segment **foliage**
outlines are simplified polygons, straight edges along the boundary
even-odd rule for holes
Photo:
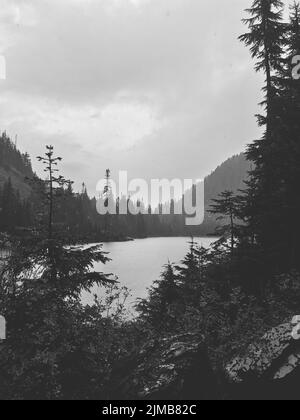
[[[162,207],[155,209],[148,206],[146,214],[128,215],[120,214],[119,208],[129,206],[133,208],[142,204],[121,196],[115,199],[117,212],[110,215],[102,216],[97,213],[96,206],[96,198],[89,198],[84,182],[80,192],[74,193],[72,183],[66,180],[65,188],[57,188],[57,192],[62,198],[57,202],[53,216],[55,225],[64,225],[65,234],[75,242],[96,242],[108,240],[121,240],[127,238],[143,238],[149,236],[195,236],[211,234],[217,225],[215,218],[206,212],[204,225],[189,227],[185,225],[185,215],[174,214],[174,201],[171,202],[171,215],[158,214],[158,210],[162,211]],[[4,207],[1,216],[0,231],[13,232],[16,228],[38,226],[42,218],[46,218],[47,208],[47,194],[46,185],[33,173],[29,156],[20,154],[15,145],[7,135],[0,136],[0,152],[4,157],[0,162],[0,208]],[[227,160],[205,179],[205,205],[207,209],[211,200],[225,189],[230,188],[235,192],[243,186],[243,181],[246,176],[249,165],[242,153]],[[1,189],[2,178],[4,184],[11,183],[12,197],[9,201],[2,198]],[[7,172],[1,174],[1,168],[7,168]],[[15,172],[19,174],[17,182],[14,176]],[[44,155],[40,160],[50,158]],[[55,179],[55,164],[53,175]],[[12,178],[10,182],[9,178],[10,174]]]
[[[43,197],[39,223],[21,235],[3,236],[3,242],[10,251],[2,270],[0,289],[0,304],[8,321],[8,340],[0,347],[1,398],[92,399],[107,399],[113,394],[112,371],[145,340],[164,337],[176,333],[197,333],[205,337],[215,369],[220,372],[224,362],[241,351],[268,329],[283,322],[299,312],[300,284],[299,264],[300,204],[298,191],[300,178],[299,163],[300,154],[299,127],[300,83],[296,84],[291,75],[291,58],[300,48],[299,4],[292,6],[289,23],[283,22],[283,3],[278,0],[254,0],[252,7],[247,11],[250,17],[244,20],[250,31],[240,37],[256,60],[255,69],[264,73],[266,79],[264,88],[264,114],[258,116],[258,124],[265,129],[262,139],[255,141],[248,147],[247,158],[253,165],[243,191],[225,191],[214,199],[210,212],[222,220],[221,237],[208,251],[191,240],[189,252],[179,265],[168,264],[149,292],[149,297],[137,303],[138,319],[124,321],[124,304],[128,295],[128,290],[120,290],[112,276],[93,272],[94,261],[107,262],[108,258],[100,247],[78,248],[67,243],[68,234],[86,232],[96,227],[107,232],[114,225],[117,232],[129,232],[129,226],[139,237],[150,231],[171,233],[176,223],[182,228],[182,219],[172,215],[170,224],[164,223],[163,216],[151,214],[153,209],[148,208],[149,218],[143,216],[123,218],[118,212],[102,226],[95,221],[85,187],[78,196],[73,193],[71,183],[53,174],[53,167],[60,159],[54,157],[52,147],[47,148],[46,158],[39,158],[44,162],[49,176],[46,181],[35,180]],[[89,291],[95,283],[107,289],[102,299],[85,308],[80,301],[83,289]],[[12,189],[8,182],[4,190],[9,203],[13,198]],[[124,199],[130,205],[130,199],[121,196],[118,200],[118,209]],[[66,221],[65,206],[72,217]]]
[[[248,12],[251,17],[244,22],[249,26],[250,32],[241,36],[240,40],[250,47],[252,56],[256,59],[256,71],[262,71],[266,76],[266,83],[263,89],[265,97],[263,104],[265,108],[265,114],[258,116],[258,122],[265,130],[262,139],[253,142],[248,148],[247,157],[254,163],[254,167],[246,184],[246,189],[243,195],[242,217],[246,222],[247,237],[252,246],[256,244],[262,260],[270,273],[274,266],[274,274],[287,269],[292,265],[294,269],[299,267],[299,217],[300,203],[297,191],[300,179],[299,174],[299,115],[300,93],[298,81],[293,79],[291,64],[293,55],[299,52],[299,7],[297,3],[292,6],[289,24],[283,21],[283,2],[276,0],[255,0],[252,7]]]
[[[21,235],[2,237],[3,246],[9,251],[1,270],[0,305],[8,325],[8,338],[1,346],[0,368],[1,376],[4,380],[0,388],[1,398],[18,399],[60,399],[99,398],[107,392],[107,383],[113,361],[122,354],[123,346],[129,339],[126,335],[126,329],[122,329],[124,304],[128,295],[127,291],[119,290],[115,281],[111,276],[92,271],[95,262],[107,263],[108,258],[100,246],[80,247],[69,246],[63,238],[63,231],[57,228],[50,213],[60,198],[51,187],[47,193],[48,210],[45,225],[41,224],[40,229],[29,230]],[[81,302],[81,294],[96,285],[109,288],[105,299],[85,308]],[[50,182],[47,178],[45,185]]]

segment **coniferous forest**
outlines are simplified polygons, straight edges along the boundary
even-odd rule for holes
[[[279,0],[254,0],[252,5],[245,13],[245,33],[238,39],[248,48],[253,59],[253,71],[263,74],[262,97],[257,118],[262,134],[262,138],[250,139],[245,155],[233,158],[219,168],[207,180],[206,222],[196,231],[185,230],[183,216],[152,214],[151,208],[148,215],[100,217],[96,211],[96,198],[90,198],[84,184],[81,193],[74,192],[72,181],[65,178],[59,169],[61,159],[50,145],[38,159],[45,167],[45,178],[41,179],[32,171],[29,155],[21,155],[4,133],[0,140],[0,166],[13,173],[1,184],[0,197],[1,248],[8,250],[1,266],[0,291],[0,309],[7,322],[7,337],[0,345],[0,399],[95,400],[154,400],[299,399],[300,357],[297,323],[290,323],[293,317],[300,314],[300,117],[300,82],[293,77],[292,59],[300,52],[300,4],[291,6],[288,18],[283,13],[283,3]],[[215,235],[219,239],[208,249],[199,246],[194,239],[190,239],[188,254],[178,263],[169,262],[162,270],[162,274],[148,291],[148,298],[136,301],[136,316],[128,317],[125,304],[128,291],[120,285],[114,276],[94,271],[94,262],[108,262],[109,258],[100,245],[80,247],[76,244],[152,236],[177,236]],[[103,289],[103,297],[95,297],[94,305],[84,306],[81,299],[82,292],[90,290],[96,284]],[[232,164],[239,167],[237,178],[226,186],[226,174]],[[23,188],[13,180],[23,178]]]
[[[212,200],[225,189],[229,188],[236,192],[243,187],[245,178],[250,167],[244,155],[240,154],[229,159],[221,165],[205,179],[206,199],[206,215],[205,222],[199,226],[189,227],[185,225],[185,215],[174,215],[174,202],[169,203],[171,210],[171,214],[163,214],[163,205],[153,208],[144,206],[144,213],[136,216],[120,214],[119,209],[125,200],[125,207],[134,207],[140,203],[131,201],[129,197],[115,197],[117,215],[107,215],[107,220],[99,215],[96,208],[96,197],[90,197],[84,182],[79,192],[75,192],[72,181],[62,189],[63,199],[55,212],[55,223],[64,224],[75,242],[89,242],[113,240],[126,240],[130,238],[140,238],[162,236],[196,236],[213,234],[218,224],[215,218],[209,212],[209,207]],[[2,231],[11,231],[21,227],[33,227],[36,223],[36,208],[39,202],[39,196],[31,181],[36,176],[33,172],[30,158],[28,154],[21,154],[5,132],[0,138],[1,155],[0,168],[0,209],[2,209],[1,221]]]

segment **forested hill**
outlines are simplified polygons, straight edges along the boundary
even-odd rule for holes
[[[190,228],[185,226],[184,217],[182,218],[181,223],[177,223],[177,226],[180,225],[182,235],[189,235],[196,236],[209,235],[214,233],[220,224],[221,222],[217,220],[217,217],[209,212],[214,201],[223,191],[232,191],[233,193],[237,193],[241,190],[245,190],[245,182],[248,178],[248,174],[251,169],[251,163],[246,158],[245,153],[238,154],[240,155],[235,155],[227,160],[219,166],[209,175],[205,179],[204,186],[205,184],[205,219],[202,225]],[[186,197],[190,195],[192,191],[187,191]]]
[[[26,198],[30,195],[30,186],[26,183],[25,178],[32,178],[33,174],[30,158],[28,154],[22,154],[8,136],[5,132],[0,135],[0,188],[10,179],[13,186],[19,193],[21,197]]]
[[[246,159],[245,155],[241,153],[230,158],[220,165],[209,175],[205,179],[205,198],[206,208],[210,205],[212,199],[216,198],[222,191],[229,190],[235,192],[244,187],[244,181],[247,177],[247,173],[250,169],[250,164]],[[27,196],[30,190],[28,185],[25,181],[25,177],[32,178],[33,172],[30,158],[28,154],[22,154],[7,135],[4,133],[0,135],[0,187],[10,178],[13,186],[17,189],[22,196]]]
[[[237,191],[243,188],[250,165],[243,153],[232,157],[222,164],[205,179],[205,197],[206,215],[204,224],[192,228],[186,227],[184,215],[160,215],[156,214],[132,216],[111,215],[109,223],[109,233],[106,225],[107,221],[97,213],[95,200],[89,198],[84,188],[82,194],[76,194],[71,191],[66,191],[64,206],[56,209],[55,214],[55,222],[60,223],[67,223],[69,232],[74,236],[87,241],[100,241],[130,237],[136,238],[154,236],[191,236],[212,234],[219,224],[214,217],[207,211],[215,198],[225,190]],[[34,176],[29,155],[21,153],[7,135],[3,133],[0,137],[0,231],[10,231],[17,227],[28,227],[35,218],[35,207],[33,203],[32,190],[25,178],[32,179]]]
[[[214,171],[210,175],[205,178],[205,202],[207,207],[211,204],[211,200],[215,199],[219,194],[226,190],[236,192],[241,189],[245,189],[244,181],[246,180],[248,173],[251,168],[251,164],[246,158],[245,154],[241,153],[230,158],[223,163]]]

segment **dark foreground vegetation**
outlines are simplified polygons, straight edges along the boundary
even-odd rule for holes
[[[249,146],[246,157],[254,164],[243,192],[236,194],[228,190],[217,197],[211,209],[211,213],[223,219],[222,229],[218,232],[221,238],[209,251],[191,241],[189,253],[178,266],[167,264],[160,278],[149,291],[149,298],[137,303],[138,318],[127,320],[123,304],[128,292],[119,288],[113,277],[93,272],[93,261],[106,261],[108,257],[98,246],[82,249],[67,247],[69,231],[63,222],[57,223],[54,215],[66,194],[72,195],[70,183],[54,171],[58,162],[50,146],[42,160],[48,174],[47,181],[34,180],[34,184],[40,195],[39,224],[1,238],[10,253],[1,269],[0,308],[8,323],[8,338],[0,347],[0,398],[5,399],[89,399],[130,398],[132,390],[121,390],[116,386],[146,353],[140,350],[148,345],[150,359],[156,354],[159,359],[163,353],[152,351],[153,343],[163,342],[161,349],[176,336],[191,336],[201,338],[208,351],[208,356],[201,352],[204,361],[210,360],[216,388],[208,397],[228,398],[228,390],[224,381],[224,363],[245,350],[247,346],[269,329],[300,313],[300,198],[299,194],[300,176],[300,83],[292,78],[291,60],[300,50],[300,9],[298,5],[292,6],[289,23],[282,21],[282,3],[277,0],[255,0],[248,20],[249,32],[241,37],[256,60],[256,69],[265,73],[263,115],[258,116],[258,122],[264,129],[263,137]],[[90,307],[82,306],[80,298],[82,290],[88,290],[96,283],[103,287],[103,297]],[[137,376],[133,382],[144,381],[143,372],[137,370]],[[191,398],[195,378],[189,377],[191,382],[187,389]],[[156,397],[167,395],[156,389]],[[144,362],[145,370],[154,361]],[[186,395],[178,392],[178,400]],[[177,346],[173,353],[181,354]]]

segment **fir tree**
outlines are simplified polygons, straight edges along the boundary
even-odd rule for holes
[[[265,115],[258,115],[258,124],[266,129],[262,139],[255,142],[248,147],[247,158],[254,163],[254,167],[250,174],[250,179],[247,183],[247,190],[243,198],[244,204],[242,210],[241,217],[248,222],[248,229],[249,239],[253,242],[255,237],[256,244],[264,250],[262,258],[267,258],[274,254],[274,242],[276,229],[280,222],[279,214],[277,210],[280,203],[278,193],[281,187],[281,146],[284,141],[282,134],[282,114],[283,106],[280,88],[278,84],[278,77],[284,64],[284,48],[286,44],[286,25],[282,22],[283,4],[280,0],[255,0],[251,9],[247,10],[251,17],[243,21],[249,26],[250,32],[241,36],[240,40],[250,47],[252,57],[256,59],[256,70],[264,73],[266,77],[266,82],[263,89],[265,97],[262,103],[265,107]]]
[[[95,381],[96,373],[86,366],[91,363],[92,351],[87,351],[87,346],[100,346],[98,352],[99,356],[104,343],[99,339],[102,314],[96,307],[85,309],[81,303],[82,291],[89,291],[94,285],[107,286],[117,283],[108,275],[93,270],[94,264],[98,262],[106,263],[109,259],[99,246],[79,247],[70,245],[63,226],[54,224],[54,210],[63,195],[64,178],[55,171],[49,172],[55,162],[60,162],[54,156],[53,147],[47,147],[46,159],[40,158],[46,165],[46,173],[53,176],[45,180],[40,199],[46,202],[44,224],[37,226],[26,234],[10,236],[5,245],[10,247],[10,252],[1,271],[0,298],[1,309],[8,323],[8,338],[1,350],[0,367],[8,382],[4,392],[5,397],[55,399],[67,396],[72,398],[86,395],[88,386],[90,395],[95,395]],[[85,381],[75,386],[77,374]],[[94,361],[94,368],[99,365]]]
[[[220,194],[219,198],[214,199],[209,212],[218,216],[216,220],[225,221],[225,223],[221,227],[217,229],[217,233],[222,235],[222,237],[226,242],[228,234],[230,238],[230,245],[231,255],[233,256],[236,240],[238,226],[239,210],[239,201],[232,191],[226,191]]]
[[[136,308],[142,320],[144,321],[158,332],[167,331],[169,332],[176,328],[178,320],[177,315],[178,306],[182,300],[180,296],[180,289],[177,283],[177,277],[172,264],[168,263],[165,267],[160,279],[154,282],[154,284],[149,291],[148,299],[139,300]]]

